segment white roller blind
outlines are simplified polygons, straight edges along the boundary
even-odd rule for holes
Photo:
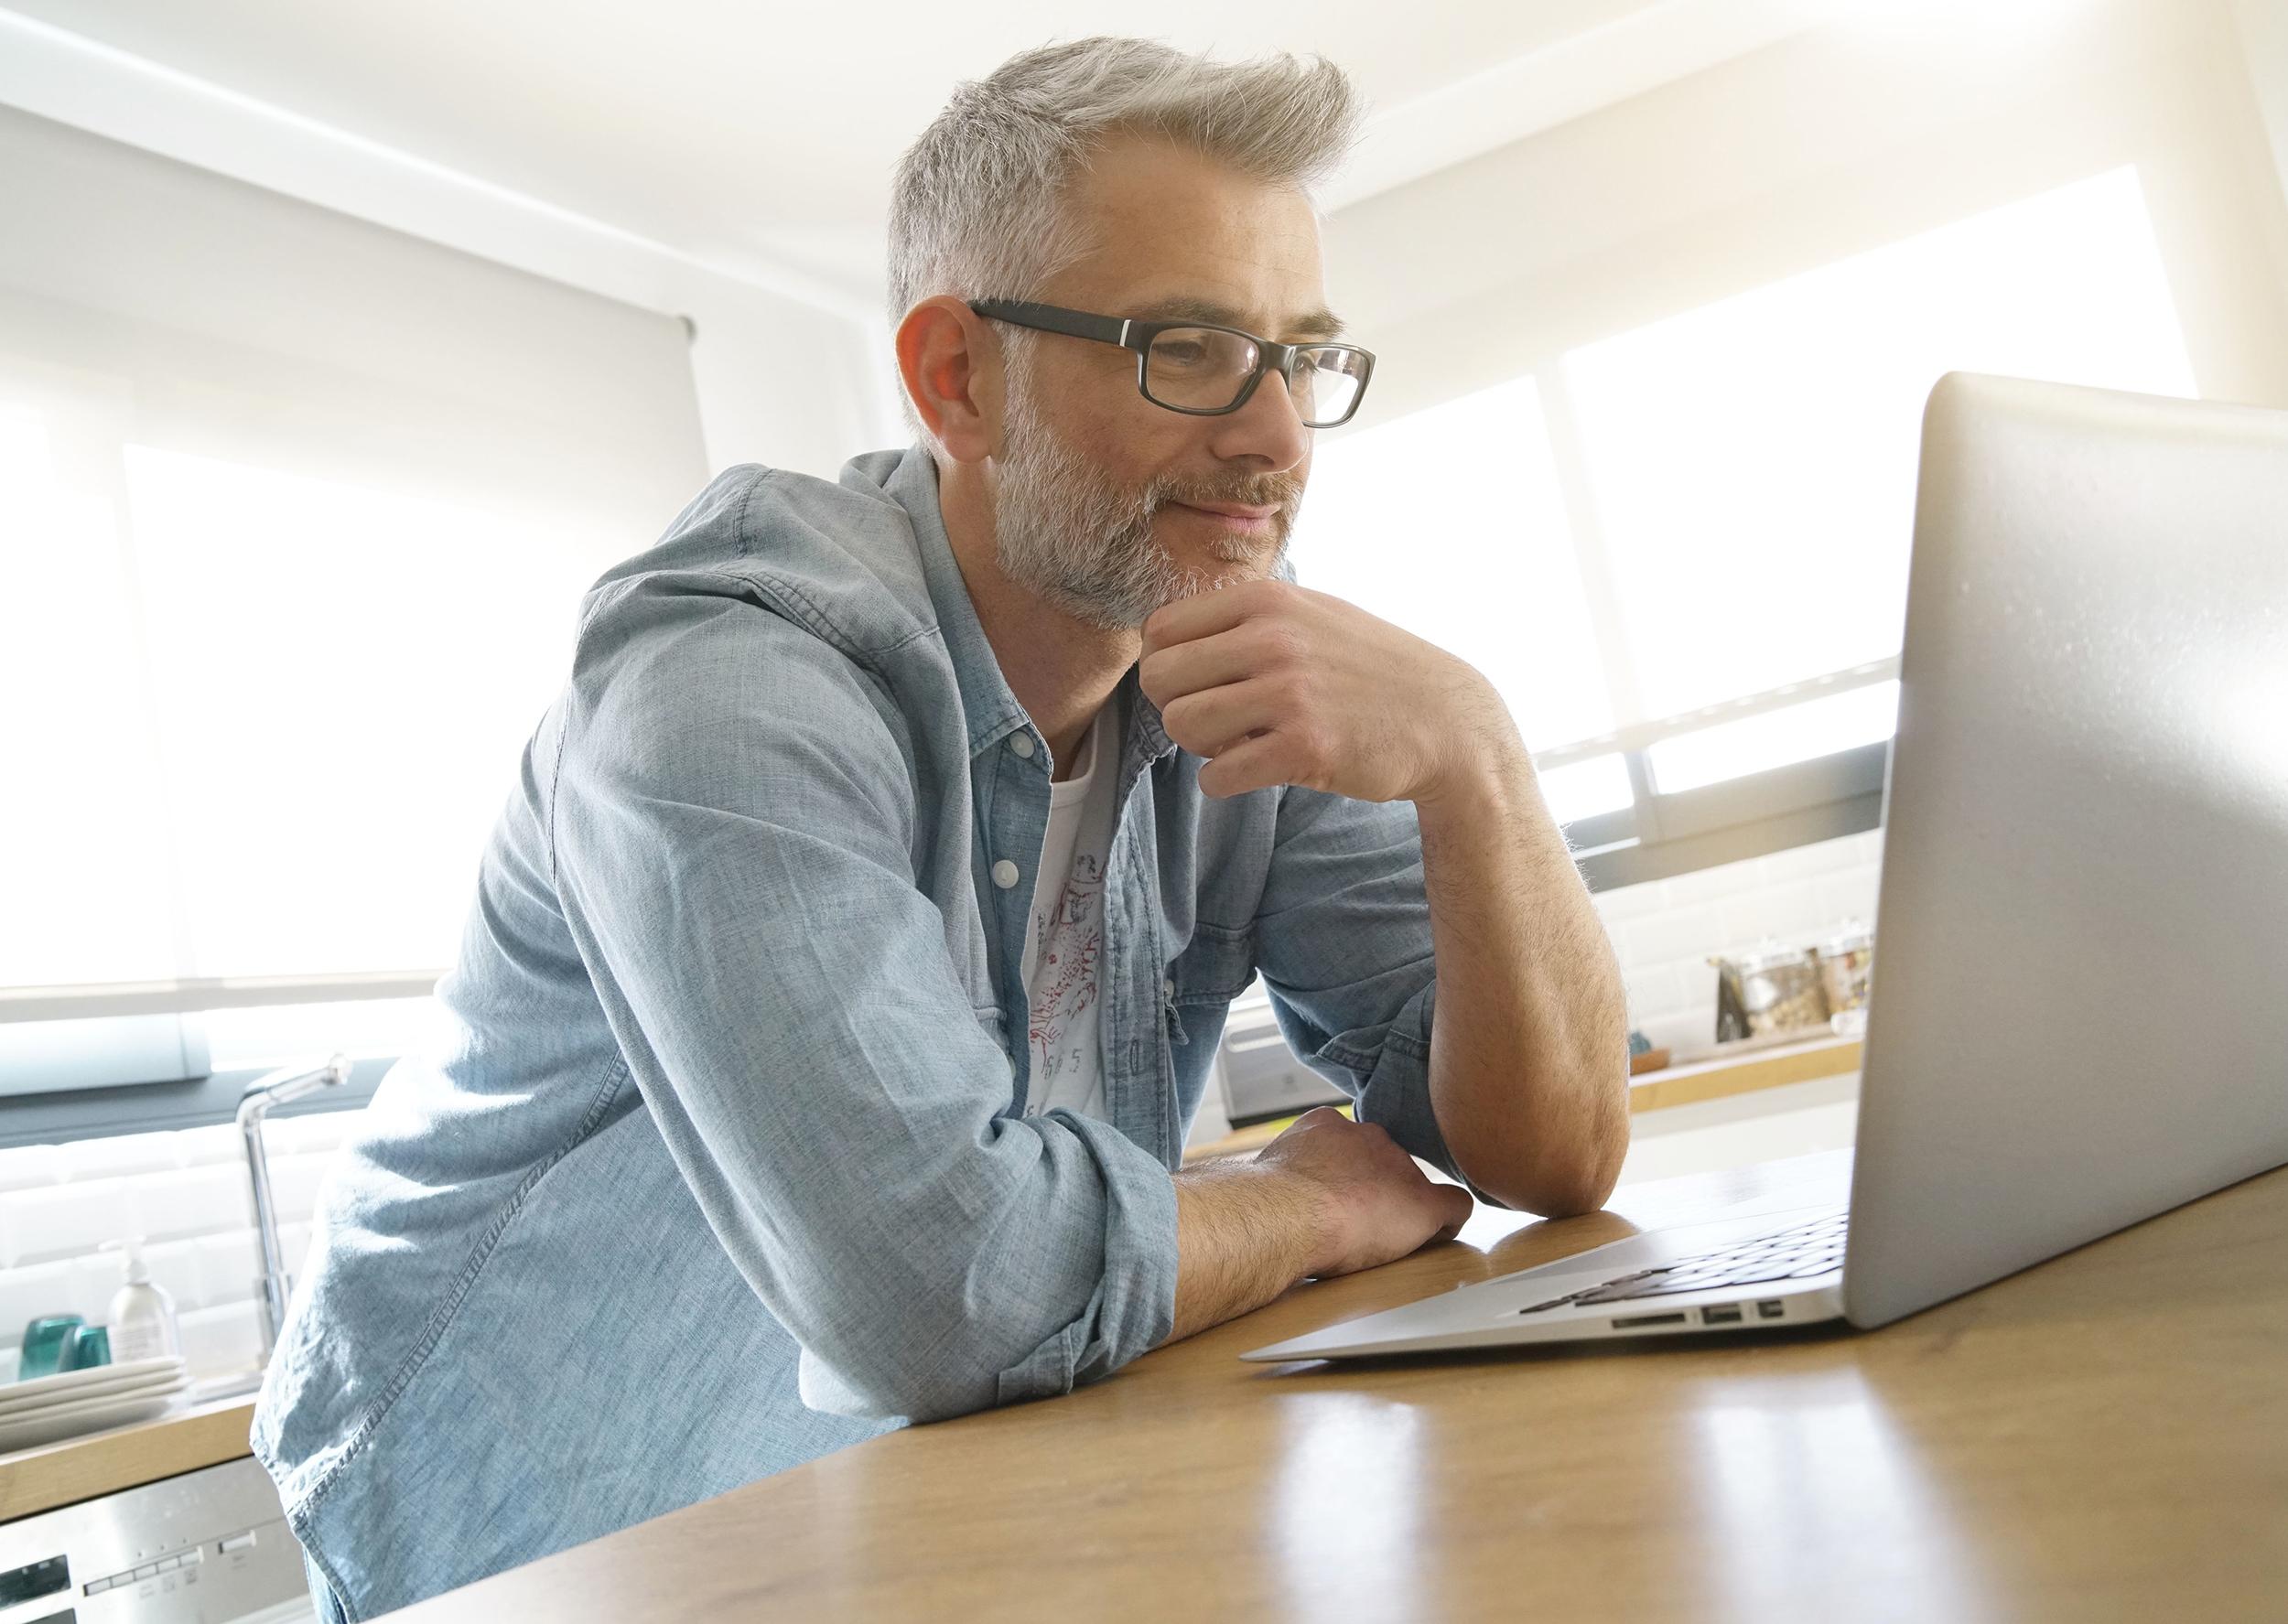
[[[515,780],[518,752],[566,671],[578,595],[600,571],[653,541],[707,477],[684,324],[20,113],[0,109],[0,1020],[415,992],[453,956],[485,834]]]

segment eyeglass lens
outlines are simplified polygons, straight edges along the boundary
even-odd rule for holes
[[[1258,366],[1258,348],[1242,335],[1209,328],[1173,328],[1157,333],[1148,350],[1145,371],[1145,393],[1159,403],[1195,411],[1219,411],[1232,406]],[[1340,421],[1349,413],[1361,386],[1362,358],[1353,350],[1304,349],[1297,358],[1290,394],[1304,425],[1325,427]]]

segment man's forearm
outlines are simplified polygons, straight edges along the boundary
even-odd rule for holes
[[[1626,1006],[1613,951],[1563,839],[1543,801],[1529,758],[1521,745],[1487,753],[1462,780],[1417,802],[1438,979],[1430,1070],[1433,1110],[1456,1164],[1478,1188],[1517,1209],[1555,1215],[1596,1210],[1610,1194],[1628,1145]]]
[[[1317,1216],[1293,1180],[1248,1158],[1227,1156],[1186,1168],[1174,1175],[1180,1260],[1173,1326],[1167,1339],[1177,1340],[1257,1308],[1277,1297],[1306,1274],[1318,1237]]]
[[[1177,1208],[1178,1276],[1171,1342],[1263,1306],[1306,1275],[1332,1275],[1374,1267],[1461,1230],[1472,1209],[1468,1194],[1449,1183],[1430,1181],[1381,1126],[1352,1121],[1324,1106],[1304,1113],[1257,1156],[1219,1158],[1173,1174]]]

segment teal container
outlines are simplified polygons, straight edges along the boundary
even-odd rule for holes
[[[107,1327],[81,1324],[73,1329],[61,1363],[62,1370],[86,1370],[108,1365],[112,1361]]]
[[[59,1373],[74,1331],[85,1322],[78,1313],[35,1317],[27,1324],[20,1342],[17,1380],[27,1381]]]

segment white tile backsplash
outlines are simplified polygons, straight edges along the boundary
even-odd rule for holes
[[[1674,1015],[1688,1005],[1681,976],[1674,967],[1657,963],[1624,974],[1631,1021],[1636,1025]]]
[[[1767,935],[1786,939],[1815,935],[1829,922],[1814,880],[1804,878],[1780,881],[1722,901],[1718,908],[1721,940],[1742,946]]]
[[[1671,907],[1659,913],[1631,921],[1615,928],[1616,947],[1625,970],[1687,961],[1700,953],[1708,943],[1723,940],[1726,934],[1719,909],[1710,902]]]
[[[1757,860],[1758,872],[1765,885],[1778,885],[1790,880],[1865,866],[1871,860],[1860,836],[1848,836],[1772,854]]]
[[[20,1345],[23,1329],[34,1318],[56,1313],[76,1311],[70,1277],[74,1264],[70,1259],[0,1272],[0,1339]],[[11,1365],[4,1374],[12,1377],[14,1372]]]
[[[197,1250],[202,1289],[199,1307],[219,1306],[241,1298],[252,1300],[255,1294],[254,1285],[260,1271],[259,1252],[254,1231],[252,1226],[200,1238],[192,1243]]]
[[[0,1152],[0,1192],[50,1186],[61,1182],[63,1165],[60,1146],[53,1145],[36,1145]]]
[[[118,1253],[99,1252],[102,1242],[141,1233],[153,1277],[173,1297],[193,1374],[214,1374],[249,1365],[259,1351],[259,1324],[254,1301],[259,1267],[241,1138],[231,1124],[214,1127],[32,1146],[0,1152],[0,1382],[12,1379],[24,1324],[38,1316],[71,1311],[102,1324],[124,1276]],[[340,1111],[272,1122],[265,1133],[288,1272],[300,1280],[315,1201],[334,1150],[354,1127],[358,1113]]]
[[[243,1139],[234,1124],[221,1124],[197,1129],[181,1131],[169,1135],[176,1143],[181,1167],[191,1167],[224,1163],[243,1167],[244,1162]],[[266,1146],[274,1143],[273,1137],[279,1130],[293,1127],[299,1119],[287,1119],[265,1123],[264,1136]],[[356,1113],[344,1113],[332,1114],[352,1115]]]
[[[55,1145],[60,1160],[60,1177],[64,1182],[83,1183],[96,1178],[176,1170],[183,1165],[175,1133],[153,1133],[82,1140]]]
[[[126,1206],[131,1179],[96,1179],[84,1184],[62,1184],[44,1188],[13,1191],[0,1196],[0,1263],[9,1266],[93,1253],[102,1242],[137,1232]]]
[[[153,1241],[195,1235],[253,1221],[247,1178],[241,1167],[218,1164],[147,1175],[133,1181],[135,1198],[135,1231]]]
[[[192,1372],[216,1373],[249,1365],[259,1356],[261,1341],[260,1320],[256,1306],[251,1295],[244,1299],[219,1307],[178,1313],[182,1352]]]

